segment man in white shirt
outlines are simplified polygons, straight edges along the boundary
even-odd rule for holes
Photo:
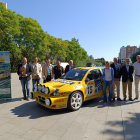
[[[36,56],[34,59],[34,64],[33,62],[31,69],[32,67],[32,73],[33,71],[32,76],[32,84],[33,88],[32,91],[35,91],[35,85],[38,84],[36,85],[40,84],[40,80],[42,72],[42,69],[41,64],[37,63],[38,62],[38,58]]]
[[[136,61],[133,65],[134,67],[135,79],[135,99],[133,100],[138,100],[139,96],[138,86],[140,81],[140,55],[138,55],[136,56],[137,62]]]

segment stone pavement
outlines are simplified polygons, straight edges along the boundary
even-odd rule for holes
[[[12,76],[12,100],[0,101],[0,140],[140,140],[140,100],[135,101],[131,102],[127,100],[128,101],[123,102],[117,101],[110,104],[105,104],[101,103],[102,97],[88,101],[83,104],[82,108],[77,111],[72,112],[67,109],[55,110],[51,110],[43,107],[37,104],[34,100],[28,101],[19,101],[22,97],[21,86],[17,74],[13,73]],[[133,89],[133,99],[134,97],[134,86]],[[30,81],[30,87],[33,85]],[[121,99],[122,97],[122,91],[121,93]]]

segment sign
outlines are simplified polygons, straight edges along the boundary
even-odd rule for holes
[[[0,99],[12,98],[11,97],[11,79],[10,64],[10,52],[6,51],[0,51]]]

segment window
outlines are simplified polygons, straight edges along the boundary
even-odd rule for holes
[[[93,70],[92,70],[88,73],[87,78],[91,79],[89,80],[94,80],[101,77],[102,74],[101,73],[100,69],[95,69]]]
[[[61,79],[73,80],[77,81],[81,81],[87,72],[89,70],[83,69],[73,69],[71,70],[65,75],[60,78]]]

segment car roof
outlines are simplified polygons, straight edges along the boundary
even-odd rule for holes
[[[84,69],[88,70],[93,69],[104,69],[105,67],[106,66],[101,66],[99,67],[78,67],[75,69]]]

